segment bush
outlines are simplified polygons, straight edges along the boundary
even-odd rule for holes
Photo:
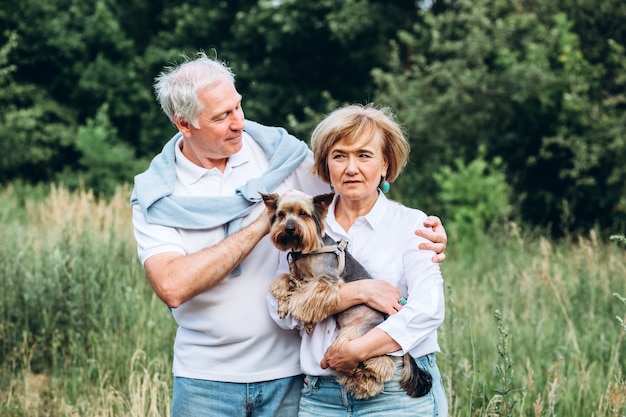
[[[481,232],[506,221],[512,213],[512,207],[509,201],[509,189],[505,179],[501,158],[495,158],[490,165],[484,158],[484,152],[482,148],[478,157],[467,165],[460,159],[456,159],[454,168],[446,166],[442,167],[439,172],[434,174],[434,178],[440,189],[438,197],[444,206],[443,214],[446,219],[446,228],[454,235],[461,237],[463,241],[468,241],[477,231]]]

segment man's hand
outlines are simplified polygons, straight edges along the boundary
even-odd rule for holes
[[[270,232],[271,224],[271,216],[267,208],[265,208],[258,217],[250,226],[253,226],[263,233],[263,236]]]
[[[445,261],[446,257],[445,251],[447,243],[447,234],[440,219],[436,216],[429,216],[424,222],[424,226],[433,229],[422,229],[414,231],[416,235],[428,240],[429,242],[424,242],[419,245],[419,249],[426,250],[430,250],[436,253],[432,258],[433,262],[440,263]]]

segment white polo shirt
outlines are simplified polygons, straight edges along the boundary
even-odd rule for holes
[[[265,299],[269,284],[273,280],[279,261],[280,253],[265,236],[241,263],[241,276],[226,278],[213,288],[191,299],[172,311],[173,316],[179,326],[175,340],[173,371],[176,376],[228,382],[257,382],[300,374],[298,354],[300,339],[296,332],[279,328],[269,315]],[[203,196],[235,196],[235,190],[252,178],[261,176],[269,168],[269,162],[262,148],[244,131],[242,150],[230,157],[223,173],[216,169],[208,170],[189,162],[176,145],[176,172],[175,195]],[[218,243],[225,238],[223,227],[204,230],[194,230],[166,227],[147,223],[137,204],[133,208],[133,218],[139,258],[142,264],[151,256],[166,252],[192,254]],[[329,186],[311,173],[313,158],[310,154],[300,165],[274,192],[282,193],[290,189],[297,189],[313,195],[329,192]],[[256,208],[243,219],[243,228],[255,220],[263,210],[263,203],[258,203]]]

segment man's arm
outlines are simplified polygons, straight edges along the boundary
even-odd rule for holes
[[[143,263],[148,278],[154,290],[161,300],[166,303],[169,307],[176,308],[184,302],[214,286],[230,273],[252,250],[256,245],[269,231],[269,220],[266,212],[263,212],[254,222],[215,245],[190,255],[182,255],[178,253],[169,252],[151,256]]]

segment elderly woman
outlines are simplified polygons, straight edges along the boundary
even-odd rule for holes
[[[339,312],[358,304],[366,304],[389,315],[385,321],[365,334],[339,346],[330,348],[337,334],[336,321],[332,315],[316,325],[311,334],[301,331],[302,340],[300,358],[302,369],[306,376],[298,416],[447,416],[447,401],[434,354],[440,351],[436,332],[444,319],[444,303],[443,280],[438,263],[433,262],[433,252],[418,249],[420,244],[426,242],[415,230],[424,229],[426,214],[388,199],[384,195],[407,162],[410,146],[388,108],[378,109],[371,105],[352,105],[335,110],[318,125],[312,134],[311,145],[315,159],[314,171],[334,188],[335,195],[326,217],[326,233],[336,240],[347,240],[350,252],[375,279],[350,282],[341,286]],[[426,395],[416,398],[410,397],[399,385],[402,363],[398,360],[398,368],[390,381],[386,382],[382,393],[366,399],[356,399],[334,378],[336,372],[352,374],[360,362],[379,355],[401,356],[408,352],[432,377],[432,389]],[[290,315],[281,320],[276,314],[275,304],[269,296],[270,311],[275,321],[283,328],[301,328],[301,324]]]

